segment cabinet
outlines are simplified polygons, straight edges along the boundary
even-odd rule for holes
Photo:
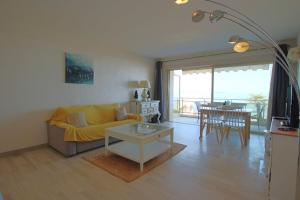
[[[298,135],[296,131],[292,132],[286,131],[271,131],[266,137],[266,162],[267,176],[269,179],[269,191],[270,199],[275,200],[296,200],[296,181],[297,177],[298,155]]]
[[[161,115],[159,111],[159,105],[160,101],[156,100],[152,100],[150,101],[134,101],[130,102],[130,109],[132,113],[138,114],[144,117],[145,121],[149,121],[151,117],[155,116],[153,115],[158,115],[158,122],[160,122],[159,120]]]

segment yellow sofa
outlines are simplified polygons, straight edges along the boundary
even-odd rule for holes
[[[128,118],[124,120],[117,121],[116,116],[116,109],[121,106],[118,104],[110,104],[106,105],[92,105],[80,106],[62,107],[57,109],[48,121],[48,141],[49,145],[62,153],[67,156],[73,155],[79,152],[104,145],[105,129],[108,128],[125,124],[137,122],[143,120],[141,116],[134,114],[128,114]],[[81,128],[77,128],[73,126],[67,122],[67,117],[69,113],[73,113],[75,112],[81,112],[85,114],[86,121],[88,126]],[[86,148],[79,149],[84,146]]]

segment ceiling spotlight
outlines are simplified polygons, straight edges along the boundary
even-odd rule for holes
[[[192,21],[195,22],[200,22],[205,16],[205,12],[201,10],[195,10],[197,11],[193,11],[192,16]]]
[[[250,46],[250,43],[248,41],[244,40],[239,40],[241,41],[236,42],[233,47],[233,49],[234,51],[239,53],[243,53],[249,50]]]
[[[248,51],[250,47],[250,45],[249,41],[237,35],[236,35],[229,37],[228,43],[232,44],[233,45],[233,49],[235,52],[242,53]]]
[[[236,35],[232,36],[231,36],[228,41],[228,43],[233,44],[234,44],[241,40],[242,38],[240,36]]]
[[[178,5],[183,5],[188,3],[190,1],[188,0],[174,0],[174,2]]]

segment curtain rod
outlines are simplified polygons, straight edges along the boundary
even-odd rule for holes
[[[198,58],[207,57],[222,55],[236,54],[240,54],[241,53],[233,52],[221,52],[219,53],[210,54],[206,55],[202,55],[190,57],[183,58],[179,58],[175,59],[177,58],[166,60],[164,60],[162,59],[158,61],[164,62],[168,62],[177,61],[186,60]],[[267,50],[267,48],[261,48],[257,49],[253,49],[247,52],[250,53],[248,52],[253,52],[261,50]]]

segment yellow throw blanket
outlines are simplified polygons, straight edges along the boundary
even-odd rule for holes
[[[141,116],[134,114],[128,114],[128,119],[124,120],[116,121],[115,118],[115,109],[119,104],[112,104],[110,105],[97,105],[81,106],[77,106],[62,108],[58,108],[56,111],[48,121],[49,124],[65,129],[64,136],[64,141],[91,141],[101,139],[105,137],[105,129],[108,128],[121,125],[135,122],[144,120]],[[67,123],[67,115],[73,112],[84,112],[86,116],[89,126],[81,128],[77,128]]]
[[[101,139],[105,137],[105,129],[108,128],[125,124],[137,122],[133,119],[128,119],[126,120],[116,121],[108,123],[97,125],[92,125],[87,127],[81,128],[77,128],[69,124],[61,122],[53,121],[52,121],[48,124],[53,125],[65,129],[64,136],[64,141],[91,141]]]

